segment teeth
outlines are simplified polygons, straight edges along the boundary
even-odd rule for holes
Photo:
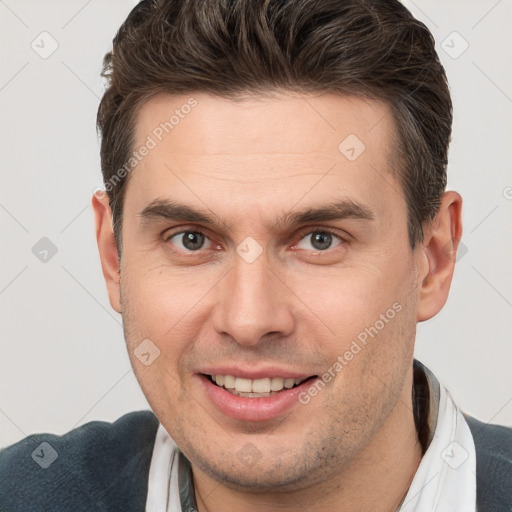
[[[270,378],[264,378],[262,379],[257,379],[252,381],[252,392],[257,393],[269,393],[271,390]]]
[[[235,378],[232,376],[223,376],[223,386],[228,389],[234,389],[235,387]],[[217,377],[216,375],[215,380]]]
[[[278,391],[284,388],[284,379],[282,378],[277,377],[271,379],[271,391]]]
[[[240,378],[236,378],[235,383],[235,390],[241,392],[252,392],[252,382],[250,379]]]
[[[246,396],[246,394],[268,396],[272,392],[280,391],[285,388],[290,389],[304,381],[306,379],[298,379],[290,378],[284,379],[279,377],[256,379],[249,379],[227,375],[215,375],[210,377],[218,386],[222,386],[227,389],[232,390],[236,394],[241,394],[242,396]]]
[[[295,379],[291,378],[289,378],[284,380],[284,386],[289,389],[293,387],[295,384]]]

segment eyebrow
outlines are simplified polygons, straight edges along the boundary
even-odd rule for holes
[[[357,219],[370,221],[374,220],[375,216],[371,209],[364,205],[352,200],[342,199],[317,207],[310,207],[297,211],[288,212],[271,224],[275,228],[279,228],[315,222],[333,221],[347,219]],[[144,224],[160,220],[199,223],[211,226],[226,225],[215,215],[195,209],[185,204],[177,202],[174,200],[157,198],[150,203],[138,214]]]

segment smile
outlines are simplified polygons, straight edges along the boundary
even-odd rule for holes
[[[308,378],[299,379],[275,377],[269,377],[257,379],[250,379],[228,375],[209,375],[211,381],[220,387],[235,395],[251,398],[258,398],[271,396],[285,389],[291,389],[305,381]]]
[[[310,377],[260,377],[256,379],[217,374],[203,373],[197,375],[208,401],[224,416],[243,421],[262,421],[271,420],[288,412],[294,407],[303,407],[298,398],[299,394],[307,389],[319,377],[315,375]]]

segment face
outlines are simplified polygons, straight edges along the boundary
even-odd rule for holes
[[[419,275],[425,258],[409,246],[406,204],[402,189],[392,169],[394,124],[389,108],[381,102],[331,95],[301,97],[290,95],[233,101],[204,94],[194,94],[195,107],[183,109],[190,96],[160,96],[152,99],[139,111],[135,149],[147,144],[149,135],[156,143],[131,174],[124,198],[120,286],[110,289],[111,300],[122,313],[127,346],[136,376],[154,412],[195,468],[214,479],[237,488],[282,489],[314,483],[351,465],[395,416],[399,401],[410,396],[410,373],[417,316]],[[154,131],[176,110],[186,112],[159,141]]]

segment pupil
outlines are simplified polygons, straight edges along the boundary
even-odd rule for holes
[[[191,232],[187,232],[189,233],[184,233],[183,238],[183,244],[187,249],[192,250],[196,250],[202,247],[204,243],[204,237],[201,233]]]
[[[312,244],[317,250],[323,250],[329,248],[332,242],[332,236],[330,233],[324,232],[318,232],[313,235],[313,239]]]

